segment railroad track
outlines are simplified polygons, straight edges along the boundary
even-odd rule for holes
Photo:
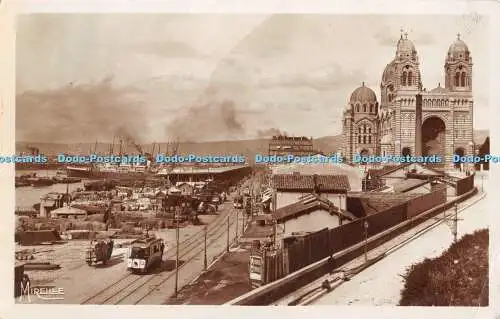
[[[426,233],[446,222],[444,219],[435,217],[428,220],[433,222],[420,229],[409,237],[396,244],[392,245],[376,256],[370,259],[364,264],[354,267],[351,269],[343,269],[336,272],[343,274],[339,276],[335,274],[322,277],[322,278],[314,281],[314,283],[308,285],[299,290],[300,295],[297,296],[297,292],[291,294],[273,303],[275,305],[283,305],[298,306],[309,305],[321,297],[342,284],[346,280],[348,280],[360,272],[409,244]],[[481,193],[479,198],[475,198],[469,202],[464,202],[462,207],[458,206],[458,213],[459,213],[483,200],[487,196],[486,192]],[[329,279],[328,277],[333,277],[333,279]]]
[[[163,285],[175,275],[175,268],[169,271],[166,271],[149,275],[139,275],[128,273],[113,283],[82,302],[82,304],[109,304],[113,305],[122,304],[137,304],[144,300],[159,287]],[[179,260],[183,262],[179,267],[179,271],[191,261],[197,258],[204,252],[205,230],[202,230],[179,244]],[[224,222],[229,218],[229,227],[234,226],[237,222],[236,218],[238,214],[234,214],[234,210],[230,209],[226,214],[221,214],[215,219],[211,225],[207,226],[207,248],[211,246],[223,236],[227,236],[227,222]],[[176,257],[176,247],[171,247],[164,255],[169,260]]]

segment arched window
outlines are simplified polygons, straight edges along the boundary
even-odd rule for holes
[[[367,133],[367,128],[365,124],[363,127],[363,133]]]
[[[366,136],[363,136],[363,144],[366,144]]]
[[[357,105],[356,108],[356,112],[359,112],[360,110],[359,105]]]
[[[466,76],[465,72],[462,72],[461,75],[461,86],[464,87],[466,86],[465,81],[466,77],[465,74]]]
[[[361,127],[358,127],[358,131],[361,135],[362,131]]]
[[[407,80],[407,73],[408,72],[404,71],[402,77],[402,86],[406,86]]]
[[[358,144],[361,144],[361,135],[358,135]]]
[[[408,74],[408,81],[407,79],[408,83],[408,86],[412,86],[412,74],[411,70]]]
[[[370,134],[368,137],[368,143],[371,144],[372,143],[372,139]]]
[[[367,112],[367,108],[366,104],[363,104],[363,112]]]
[[[372,134],[371,133],[371,128],[368,128],[368,133]]]
[[[459,82],[460,78],[460,74],[458,71],[455,75],[455,85],[457,88],[460,84]]]
[[[370,113],[373,113],[373,105],[370,105]]]

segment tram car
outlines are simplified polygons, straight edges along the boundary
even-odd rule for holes
[[[150,270],[152,265],[160,265],[161,263],[165,245],[162,239],[157,238],[153,237],[147,237],[139,239],[132,241],[127,262],[127,270],[133,273],[146,273]]]
[[[86,263],[90,266],[97,263],[102,262],[100,263],[105,264],[111,257],[113,249],[114,244],[113,240],[109,239],[103,240],[91,240],[90,244],[87,248],[85,252],[85,259]]]

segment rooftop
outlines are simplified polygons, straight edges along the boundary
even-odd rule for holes
[[[233,166],[204,168],[188,167],[179,167],[175,168],[169,173],[167,169],[163,169],[158,172],[157,175],[181,174],[185,175],[204,174],[218,174],[232,171],[248,167],[249,166],[243,165],[235,165]]]
[[[345,218],[349,220],[353,220],[357,218],[350,213],[346,211],[340,209],[328,200],[314,195],[309,195],[300,201],[283,207],[278,209],[274,214],[278,222],[282,222],[291,219],[296,218],[302,215],[307,214],[319,210],[324,210],[328,211],[332,214],[336,214]]]
[[[393,185],[394,192],[399,193],[401,193],[406,192],[419,187],[421,186],[429,183],[430,182],[426,180],[416,179],[405,179],[398,183]]]
[[[279,175],[273,175],[273,185],[277,190],[300,191],[307,191],[311,192],[315,190],[319,192],[344,192],[350,190],[349,180],[346,175],[300,175],[283,174]]]

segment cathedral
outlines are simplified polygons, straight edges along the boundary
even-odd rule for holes
[[[457,166],[452,163],[452,155],[474,155],[473,130],[472,59],[468,47],[458,34],[456,39],[450,46],[444,61],[444,85],[439,84],[436,88],[429,90],[422,87],[419,57],[416,48],[406,34],[402,34],[397,44],[395,56],[382,72],[380,102],[374,91],[363,84],[351,94],[347,107],[343,113],[343,147],[342,154],[349,163],[356,154],[367,155],[420,156],[439,155],[442,159],[441,168],[449,170]]]

